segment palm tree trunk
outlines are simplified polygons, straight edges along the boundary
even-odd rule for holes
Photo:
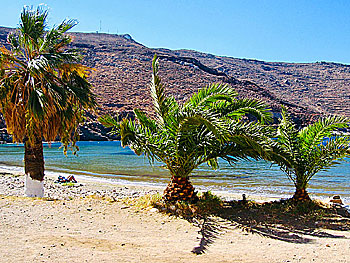
[[[308,194],[305,188],[296,188],[296,190],[292,198],[292,200],[297,201],[295,202],[311,201],[311,199]]]
[[[37,136],[31,145],[26,137],[24,141],[25,147],[25,153],[24,157],[26,181],[25,186],[25,192],[26,196],[35,197],[43,197],[44,193],[43,181],[44,179],[44,167],[43,146],[42,141],[40,136]]]
[[[199,199],[196,192],[194,190],[193,184],[189,181],[189,177],[172,176],[171,181],[168,185],[164,192],[164,198],[167,202],[186,201],[193,203],[196,203]]]

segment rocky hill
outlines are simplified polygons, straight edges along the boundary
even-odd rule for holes
[[[222,82],[231,84],[239,93],[243,97],[252,97],[261,99],[269,103],[277,118],[281,103],[286,105],[301,125],[310,122],[319,115],[328,114],[336,114],[350,116],[350,65],[323,62],[311,63],[297,63],[267,62],[254,60],[217,56],[189,50],[152,49],[134,41],[130,35],[118,35],[91,33],[70,33],[75,38],[72,47],[82,49],[84,56],[84,63],[94,69],[91,78],[100,106],[97,114],[111,113],[117,115],[132,117],[132,109],[136,107],[151,112],[151,99],[149,95],[149,84],[151,76],[151,62],[155,53],[160,57],[160,74],[170,93],[174,95],[179,101],[183,101],[199,88],[214,82]],[[82,130],[86,139],[105,139],[100,133],[104,133],[103,128],[95,122],[96,114],[92,114]],[[11,29],[0,27],[0,43],[6,45],[6,36]]]

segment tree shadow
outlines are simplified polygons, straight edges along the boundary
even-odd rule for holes
[[[312,203],[313,208],[308,212],[299,211],[301,207],[291,205],[288,201],[283,201],[260,204],[252,202],[234,201],[230,202],[225,202],[223,207],[218,216],[229,221],[235,226],[245,231],[261,235],[265,237],[292,243],[297,243],[301,244],[314,242],[313,237],[322,238],[346,238],[344,235],[332,234],[323,229],[343,231],[350,231],[350,216],[344,216],[339,214],[336,209],[324,208]]]
[[[199,244],[192,249],[192,253],[199,255],[205,253],[208,248],[219,236],[223,234],[229,229],[238,228],[244,231],[285,242],[301,244],[313,243],[315,238],[348,238],[343,235],[330,233],[326,230],[350,231],[350,214],[345,210],[338,207],[325,208],[314,202],[309,204],[295,205],[286,200],[260,204],[255,202],[243,201],[236,201],[224,202],[222,208],[216,212],[213,216],[196,216],[188,220],[200,228],[199,233],[201,236]]]
[[[229,230],[237,228],[243,231],[286,242],[301,244],[305,244],[315,242],[315,238],[322,238],[347,239],[347,237],[339,232],[333,233],[327,230],[350,231],[350,214],[347,210],[340,207],[330,207],[314,201],[300,203],[296,203],[290,200],[283,200],[271,202],[259,203],[252,201],[245,200],[235,201],[222,201],[215,196],[207,195],[206,199],[202,198],[197,204],[190,204],[179,202],[172,204],[162,203],[157,203],[157,207],[163,212],[177,216],[187,220],[199,228],[199,244],[192,249],[192,253],[199,255],[204,254],[210,245],[214,243],[217,238]]]
[[[228,229],[228,228],[222,220],[220,223],[220,221],[211,217],[204,217],[204,218],[200,220],[193,218],[193,219],[192,223],[201,229],[198,232],[201,236],[200,240],[199,245],[193,248],[191,252],[198,255],[203,254],[205,253],[207,249],[210,244],[214,243],[215,239],[226,230]]]

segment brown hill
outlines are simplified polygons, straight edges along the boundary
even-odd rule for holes
[[[336,63],[297,63],[265,62],[261,61],[218,56],[187,50],[152,49],[134,41],[130,35],[119,35],[88,33],[70,33],[75,38],[72,47],[82,49],[84,53],[84,63],[95,69],[91,77],[91,81],[94,85],[100,106],[98,114],[108,113],[132,116],[132,109],[136,107],[151,112],[151,100],[149,94],[149,83],[151,75],[151,62],[155,53],[160,57],[160,74],[170,93],[174,95],[180,101],[184,100],[199,88],[213,82],[222,82],[229,83],[239,92],[240,96],[258,98],[264,100],[271,106],[277,118],[280,104],[287,105],[301,124],[308,122],[320,114],[338,114],[350,116],[350,66]],[[92,130],[98,132],[102,129],[100,125],[91,122],[81,129],[87,134]],[[6,45],[6,36],[11,29],[0,27],[0,43]],[[96,116],[91,116],[92,121]]]

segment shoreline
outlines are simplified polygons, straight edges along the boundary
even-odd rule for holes
[[[163,169],[161,164],[157,163],[151,166],[146,158],[137,156],[128,148],[122,148],[119,141],[111,142],[81,142],[79,157],[64,156],[59,148],[59,143],[55,146],[45,148],[46,175],[53,174],[57,177],[61,175],[67,176],[73,175],[79,178],[118,185],[124,185],[137,187],[142,186],[164,190],[170,180],[169,172]],[[205,166],[195,170],[191,177],[191,181],[197,191],[203,192],[210,191],[229,198],[241,199],[243,193],[250,199],[269,199],[274,200],[287,199],[293,196],[295,189],[293,183],[281,172],[279,168],[263,161],[253,162],[242,161],[232,166],[222,161],[218,170],[214,171]],[[311,182],[308,191],[311,198],[326,201],[335,195],[340,195],[344,203],[350,204],[350,195],[349,178],[345,175],[350,173],[350,159],[346,159],[339,167],[332,168],[329,172],[315,176]],[[1,148],[3,154],[0,165],[7,169],[23,172],[23,148],[19,147]]]
[[[62,188],[61,191],[65,189],[69,191],[65,194],[68,195],[71,189],[75,189],[78,191],[73,191],[74,196],[84,195],[86,192],[91,193],[102,193],[102,195],[110,195],[115,198],[119,195],[123,197],[138,197],[145,194],[152,193],[158,193],[162,194],[166,187],[166,184],[139,183],[127,181],[114,180],[110,178],[97,177],[71,173],[48,171],[46,169],[45,174],[44,186],[45,190],[44,197],[51,197],[50,189],[58,188]],[[196,190],[200,192],[210,191],[224,200],[241,200],[243,193],[238,191],[236,192],[220,191],[207,189],[195,186]],[[282,199],[286,199],[292,196],[286,196],[282,194],[280,196],[272,195],[261,195],[245,191],[244,193],[248,200],[253,200],[259,202],[264,202],[277,201]],[[10,174],[14,176],[22,176],[24,182],[24,174],[23,167],[15,166],[0,165],[0,173]],[[75,187],[65,187],[63,188],[61,184],[54,183],[54,182],[60,174],[67,178],[70,175],[74,175],[78,182]],[[311,196],[312,199],[328,203],[332,196]],[[344,205],[350,206],[350,198],[346,197],[345,198],[341,197]],[[0,187],[0,195],[2,192],[6,193],[6,189]],[[19,187],[23,187],[22,196],[24,192],[24,183]],[[20,195],[18,188],[16,193]]]

